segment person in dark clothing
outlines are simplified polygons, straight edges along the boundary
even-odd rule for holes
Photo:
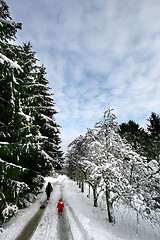
[[[49,181],[48,184],[46,188],[47,201],[48,199],[49,201],[50,195],[53,189],[51,183]]]

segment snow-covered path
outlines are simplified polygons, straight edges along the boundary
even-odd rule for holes
[[[61,192],[60,185],[57,181],[57,184],[54,184],[53,191],[50,198],[49,202],[48,202],[46,210],[37,228],[31,239],[34,240],[39,239],[55,239],[57,240],[58,232],[58,220],[57,207],[56,209],[57,203],[58,201],[61,196]],[[53,184],[53,181],[52,182]]]
[[[117,222],[115,226],[109,224],[106,218],[106,210],[100,207],[97,208],[93,207],[93,200],[86,197],[86,192],[82,194],[76,183],[69,179],[65,176],[60,176],[57,178],[47,178],[46,181],[52,182],[53,186],[53,191],[51,195],[50,199],[43,213],[41,220],[36,225],[36,229],[34,233],[32,233],[32,237],[27,239],[34,240],[98,240],[159,240],[159,230],[155,232],[147,228],[147,232],[140,232],[138,236],[135,231],[135,226],[133,226],[133,220],[132,220],[130,225],[129,220],[126,224],[126,219],[122,219],[118,220],[118,214],[117,217]],[[0,240],[16,240],[18,236],[22,233],[24,228],[30,223],[32,219],[39,210],[41,204],[46,200],[45,191],[38,197],[37,201],[28,208],[20,211],[19,215],[11,220],[5,231],[0,235]],[[64,211],[62,216],[57,214],[57,204],[60,198],[62,198],[64,203]],[[131,215],[131,219],[134,217]]]
[[[53,191],[49,201],[42,217],[35,231],[30,239],[34,240],[86,240],[97,239],[97,238],[97,234],[101,231],[101,235],[98,239],[102,240],[112,240],[116,238],[106,238],[106,236],[103,236],[103,232],[101,228],[97,231],[95,238],[90,234],[93,232],[92,227],[90,233],[88,227],[90,222],[89,218],[88,218],[78,213],[82,212],[86,212],[86,205],[83,206],[83,199],[81,199],[81,203],[77,201],[77,196],[75,195],[75,191],[74,186],[79,190],[77,186],[70,180],[65,176],[59,176],[57,179],[53,178],[48,178],[48,181],[52,182],[53,186]],[[32,206],[27,209],[21,211],[18,217],[12,219],[10,224],[4,232],[3,234],[0,234],[0,240],[14,240],[21,235],[26,226],[30,223],[39,210],[40,205],[46,200],[45,191],[39,198]],[[57,209],[57,204],[60,198],[62,198],[65,205],[63,215],[58,216]],[[92,206],[91,201],[87,207]],[[77,208],[74,207],[77,205]]]
[[[36,230],[31,239],[32,240],[42,240],[40,239],[47,240],[53,239],[56,240],[86,240],[85,236],[82,232],[80,228],[78,223],[72,214],[70,206],[68,204],[65,199],[64,188],[64,177],[57,179],[57,181],[54,185],[53,192],[51,195],[51,197],[46,210]],[[62,198],[65,206],[64,211],[62,215],[58,215],[57,212],[57,204],[60,198]]]
[[[58,239],[63,240],[61,239],[66,240],[74,240],[72,234],[71,229],[70,231],[70,226],[67,220],[66,213],[64,210],[62,217],[61,215],[59,215],[58,224]]]

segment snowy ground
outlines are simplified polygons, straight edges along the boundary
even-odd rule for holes
[[[123,240],[159,240],[160,233],[160,229],[151,227],[143,219],[142,223],[139,219],[139,226],[137,227],[136,217],[132,214],[126,211],[126,209],[121,208],[121,213],[117,208],[116,215],[116,225],[114,226],[108,223],[106,216],[106,211],[102,203],[98,208],[93,207],[93,200],[86,197],[87,193],[88,192],[82,193],[75,182],[72,181],[65,176],[60,176],[57,178],[47,178],[46,182],[50,181],[53,185],[53,192],[49,202],[44,212],[44,214],[38,226],[31,239],[32,240],[66,240],[64,239],[73,240]],[[19,215],[11,220],[10,223],[5,226],[6,230],[0,235],[0,240],[11,240],[16,239],[25,226],[35,214],[38,211],[41,204],[46,198],[45,193],[44,193],[39,196],[36,202],[27,209],[20,211]],[[63,216],[58,216],[56,207],[60,197],[62,198],[65,206]]]

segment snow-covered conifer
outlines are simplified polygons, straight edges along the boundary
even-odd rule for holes
[[[54,167],[58,169],[61,169],[62,161],[62,152],[60,151],[60,147],[59,145],[61,141],[60,138],[60,126],[56,121],[54,116],[57,112],[55,109],[55,105],[54,100],[52,96],[53,94],[49,92],[50,88],[48,87],[48,83],[49,83],[45,76],[46,74],[46,70],[44,66],[42,66],[38,68],[37,76],[35,84],[37,85],[37,89],[35,97],[38,105],[37,114],[35,118],[35,124],[36,124],[41,127],[40,128],[40,132],[44,138],[43,148],[43,152],[41,152],[42,156],[44,156],[46,167],[47,168],[51,169]]]
[[[15,23],[11,17],[9,12],[9,8],[7,4],[4,0],[1,0],[0,3],[0,40],[3,41],[7,42],[9,40],[13,40],[17,37],[16,36],[17,29],[21,29],[21,23]]]
[[[10,16],[8,6],[4,0],[0,1],[0,113],[0,157],[4,160],[0,162],[0,168],[2,167],[3,178],[6,173],[5,182],[1,181],[0,191],[4,197],[3,191],[6,186],[6,182],[10,181],[20,188],[29,185],[30,191],[38,189],[38,185],[42,180],[42,176],[49,170],[47,161],[49,161],[52,166],[58,165],[62,156],[62,153],[59,149],[60,138],[59,137],[59,127],[54,118],[56,111],[54,108],[54,102],[49,93],[48,94],[49,88],[45,85],[49,82],[44,77],[45,72],[44,67],[41,68],[37,65],[36,52],[32,50],[31,42],[26,43],[22,46],[11,44],[10,40],[15,40],[17,30],[21,28],[21,24],[15,23]],[[5,168],[3,166],[14,166],[15,171],[21,171],[25,168],[27,170],[23,176],[18,173],[14,174],[10,171],[7,173],[9,167]],[[8,201],[14,202],[18,205],[18,200],[15,201],[11,194],[7,197]],[[42,123],[39,119],[43,119],[45,124]],[[17,181],[20,177],[22,182]]]

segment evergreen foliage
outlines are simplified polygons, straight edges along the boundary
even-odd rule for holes
[[[132,147],[141,155],[147,157],[148,162],[153,160],[154,159],[159,162],[160,150],[160,118],[158,114],[152,112],[148,120],[149,124],[147,124],[147,130],[141,127],[135,122],[131,120],[126,123],[124,123],[120,124],[120,128],[119,132],[121,136],[131,143]]]
[[[24,206],[23,199],[27,197],[26,193],[39,191],[44,175],[56,168],[60,170],[63,162],[62,153],[60,150],[60,127],[56,122],[54,115],[57,113],[52,95],[49,91],[48,81],[45,77],[46,71],[44,66],[38,66],[36,56],[36,52],[32,50],[31,43],[24,43],[22,47],[11,43],[11,40],[15,40],[17,30],[21,28],[21,24],[14,22],[10,15],[8,6],[4,0],[0,1],[0,160],[0,171],[1,175],[0,192],[0,212],[2,221],[8,218],[4,213],[10,204],[14,206]]]
[[[152,159],[156,159],[156,160],[160,165],[160,116],[157,114],[153,112],[152,112],[148,120],[149,121],[149,125],[148,123],[147,128],[150,140],[150,149],[149,147],[150,154]]]
[[[13,41],[16,37],[16,35],[17,29],[21,29],[22,24],[20,23],[15,23],[11,17],[9,12],[9,8],[5,1],[3,0],[1,0],[0,5],[0,37],[1,41],[3,41],[8,42],[6,41],[13,39]]]
[[[151,136],[152,136],[156,139],[160,139],[160,116],[157,114],[153,112],[152,111],[151,115],[148,120],[149,121],[149,125],[148,123],[147,128]]]
[[[48,86],[48,80],[45,78],[46,70],[44,66],[41,66],[38,70],[37,74],[37,78],[36,82],[37,86],[37,92],[35,96],[39,105],[37,114],[35,118],[35,124],[39,126],[40,126],[40,132],[41,134],[44,138],[43,150],[41,153],[45,160],[46,159],[45,163],[47,169],[51,169],[53,166],[57,169],[61,169],[61,167],[63,160],[62,156],[63,154],[60,150],[59,144],[61,143],[59,136],[60,132],[59,127],[60,129],[60,125],[56,123],[54,116],[57,112],[54,108],[55,104],[53,100],[52,95],[49,91],[50,90]]]
[[[148,161],[150,159],[150,155],[151,155],[149,150],[149,146],[151,143],[151,141],[149,137],[147,132],[146,132],[144,128],[140,127],[140,125],[132,120],[129,120],[128,123],[124,123],[120,124],[120,127],[119,132],[123,139],[124,137],[140,155],[143,156],[147,157]]]

